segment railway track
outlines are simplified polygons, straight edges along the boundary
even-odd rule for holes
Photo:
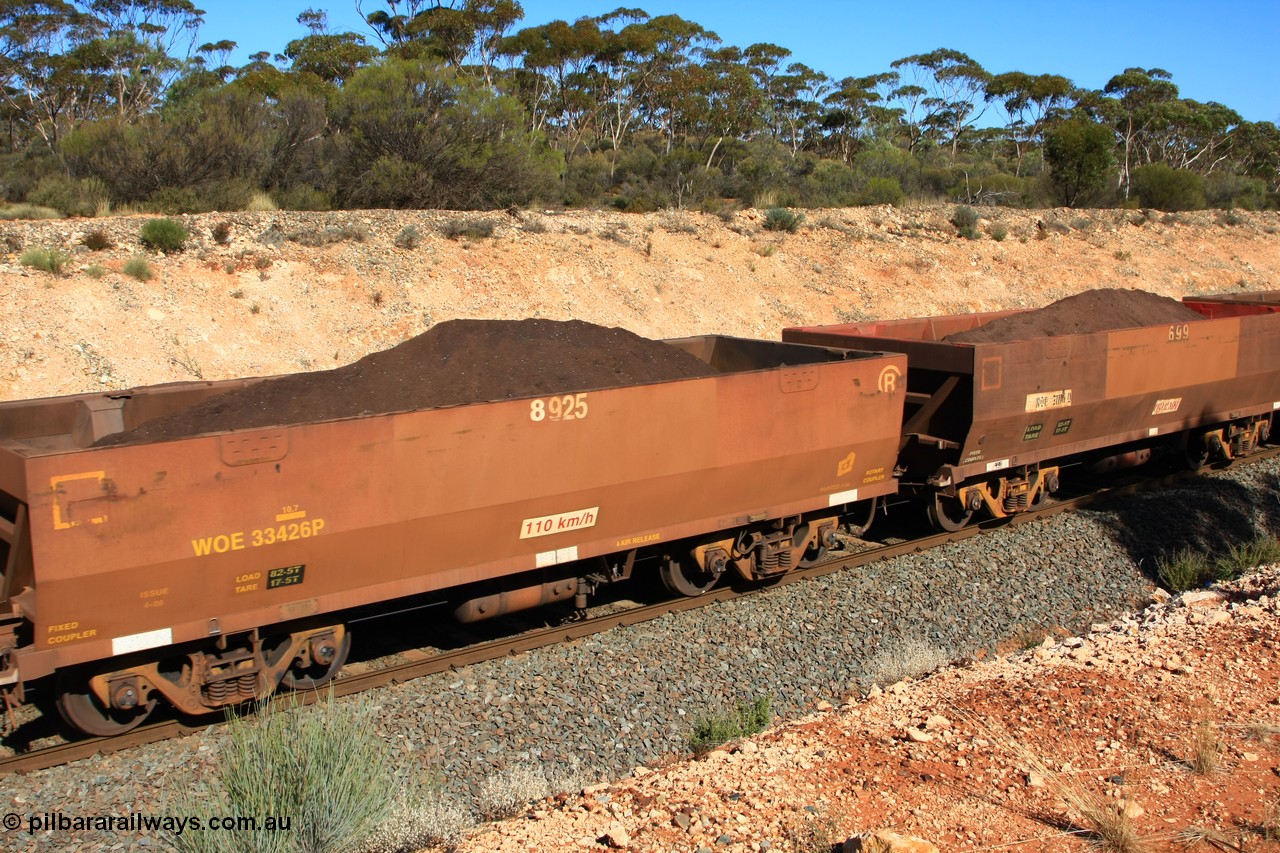
[[[574,640],[709,605],[768,592],[775,588],[844,570],[861,567],[970,538],[992,528],[1024,525],[1050,516],[1128,494],[1166,487],[1215,469],[1150,477],[1131,476],[1090,490],[1086,493],[1056,500],[1006,520],[980,523],[955,532],[925,535],[898,542],[873,546],[855,553],[841,552],[811,567],[793,570],[767,586],[739,589],[724,585],[697,597],[668,600],[551,627],[538,628],[437,653],[409,651],[400,655],[411,659],[361,672],[358,667],[332,682],[332,695],[345,696],[380,687],[403,683],[427,675],[464,668],[474,664]],[[192,724],[175,718],[147,724],[121,735],[68,742],[0,758],[0,774],[30,772],[202,731],[222,720]],[[272,708],[291,703],[307,705],[329,694],[327,690],[292,693],[272,698]],[[1249,464],[1280,456],[1280,446],[1265,448],[1240,464]]]

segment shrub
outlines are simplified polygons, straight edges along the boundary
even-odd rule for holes
[[[1265,180],[1237,175],[1215,172],[1205,178],[1205,191],[1207,203],[1212,207],[1225,208],[1242,208],[1248,210],[1259,210],[1267,207],[1267,186]]]
[[[279,247],[285,239],[308,247],[317,248],[334,243],[349,241],[363,243],[369,238],[368,229],[362,224],[344,224],[337,226],[329,226],[319,230],[301,230],[285,234],[273,228],[260,237],[261,242]]]
[[[548,227],[543,219],[539,218],[530,218],[525,220],[521,224],[521,230],[528,233],[539,234],[548,232]]]
[[[392,814],[394,787],[383,742],[373,732],[375,714],[367,703],[336,703],[331,697],[308,708],[295,707],[271,711],[264,704],[251,719],[231,719],[212,781],[204,792],[191,785],[180,795],[182,811],[194,815],[257,815],[261,824],[268,816],[290,819],[289,832],[271,831],[262,826],[229,833],[189,829],[168,839],[178,851],[201,851],[209,849],[256,851],[293,850],[350,850],[359,848],[370,833]]]
[[[256,191],[250,194],[249,200],[245,206],[245,210],[249,212],[267,212],[279,210],[279,206],[272,197],[270,193],[260,191]]]
[[[92,251],[99,251],[109,249],[114,247],[114,243],[106,233],[100,229],[96,229],[87,234],[81,241],[82,244]]]
[[[867,182],[859,198],[859,202],[864,205],[876,205],[887,204],[895,206],[900,206],[906,196],[898,179],[893,177],[871,177]]]
[[[213,226],[211,234],[215,242],[224,246],[229,243],[232,230],[232,223],[228,221],[221,221]]]
[[[959,229],[959,236],[969,240],[977,240],[981,238],[981,233],[975,226],[964,226]]]
[[[732,711],[700,717],[694,722],[692,731],[687,741],[689,749],[696,755],[702,755],[727,742],[759,733],[767,727],[772,718],[770,696],[762,696],[752,702],[740,704]]]
[[[154,250],[170,253],[181,251],[190,235],[187,229],[178,221],[168,218],[158,218],[147,221],[141,229],[141,241],[143,245]]]
[[[124,273],[140,281],[148,281],[154,276],[149,262],[145,256],[139,255],[135,255],[128,260],[124,265],[123,270]]]
[[[501,820],[515,815],[531,802],[549,796],[554,792],[542,768],[522,765],[515,765],[485,779],[479,790],[476,806],[478,813],[483,820]]]
[[[968,205],[959,205],[955,209],[950,222],[963,234],[966,228],[975,230],[980,220],[980,217],[976,210]]]
[[[989,234],[992,239],[998,242],[1003,241],[1008,235],[1008,229],[1002,224],[993,224],[989,230]]]
[[[156,190],[146,197],[144,207],[147,211],[160,214],[184,214],[208,212],[216,208],[195,188],[188,186],[166,186]],[[239,209],[242,205],[236,205],[234,209]]]
[[[460,239],[464,237],[475,239],[489,238],[493,236],[498,225],[497,221],[491,218],[476,219],[459,218],[448,220],[440,225],[438,229],[443,236],[450,239]]]
[[[93,264],[84,269],[85,274],[94,279],[99,279],[105,276],[108,271],[106,268],[98,264]]]
[[[868,666],[867,676],[874,683],[884,685],[896,683],[908,677],[915,678],[932,672],[948,664],[948,657],[940,650],[926,642],[916,639],[887,643],[874,657]]]
[[[398,233],[394,240],[394,246],[405,249],[416,249],[421,243],[421,237],[420,233],[416,227],[412,225],[407,225]]]
[[[51,174],[42,178],[26,197],[30,204],[58,210],[64,214],[78,216],[92,216],[97,211],[100,201],[106,197],[105,185],[98,179],[91,182],[83,182],[62,174]]]
[[[315,188],[302,186],[294,186],[276,191],[275,196],[280,207],[286,210],[307,211],[327,211],[333,209],[333,201],[329,194]]]
[[[64,218],[63,213],[56,209],[29,204],[18,204],[9,206],[0,211],[0,220],[33,220],[56,219]]]
[[[1213,570],[1206,555],[1188,547],[1168,556],[1162,556],[1157,559],[1157,578],[1168,589],[1173,592],[1183,592],[1202,585],[1213,576]]]
[[[54,248],[41,248],[33,247],[25,250],[20,257],[20,265],[40,270],[59,276],[65,269],[71,258],[68,254]]]
[[[1206,204],[1203,178],[1196,173],[1186,170],[1175,169],[1163,163],[1154,163],[1135,168],[1132,174],[1132,187],[1145,206],[1164,211],[1182,211],[1203,209]]]
[[[804,215],[793,213],[785,208],[775,207],[767,210],[763,226],[766,230],[796,233],[804,220]]]
[[[1233,580],[1259,566],[1280,562],[1280,539],[1265,534],[1249,542],[1232,545],[1227,554],[1219,557],[1214,564],[1214,576],[1220,580]]]
[[[389,818],[373,830],[362,849],[362,853],[397,853],[401,851],[433,848],[454,849],[473,822],[470,813],[458,802],[436,791],[429,791],[412,798],[404,797],[396,803]]]

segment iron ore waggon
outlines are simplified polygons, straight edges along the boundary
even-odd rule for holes
[[[584,601],[597,586],[628,577],[640,566],[653,567],[678,594],[698,595],[728,571],[756,581],[776,576],[819,556],[850,518],[863,518],[876,499],[895,492],[906,356],[709,336],[670,341],[715,369],[708,377],[206,434],[161,441],[94,446],[97,440],[260,380],[154,386],[131,391],[0,403],[0,686],[8,704],[22,701],[32,682],[41,681],[70,725],[90,734],[109,735],[135,727],[160,701],[193,715],[266,695],[278,688],[311,688],[336,675],[352,643],[342,614],[350,608],[435,591],[448,595],[460,619],[471,620],[558,600]]]
[[[909,361],[901,449],[897,471],[901,489],[919,498],[937,528],[957,531],[977,514],[1002,518],[1024,511],[1058,489],[1063,466],[1080,463],[1099,469],[1143,464],[1156,451],[1174,451],[1195,469],[1213,460],[1228,461],[1250,452],[1269,437],[1273,412],[1280,408],[1280,316],[1272,312],[1280,294],[1257,294],[1245,300],[1230,300],[1230,315],[1201,307],[1214,302],[1186,301],[1205,318],[1104,331],[968,343],[946,339],[1026,312],[999,312],[787,329],[782,338],[791,342],[907,353]]]

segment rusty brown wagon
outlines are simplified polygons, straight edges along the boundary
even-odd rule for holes
[[[1280,291],[1268,291],[1266,292],[1247,292],[1217,295],[1187,296],[1182,299],[1184,304],[1204,315],[1211,318],[1271,313],[1280,312]]]
[[[786,329],[782,338],[789,342],[904,352],[910,357],[899,474],[903,488],[918,494],[936,527],[959,530],[979,511],[998,518],[1020,513],[1057,489],[1062,462],[1088,460],[1113,467],[1144,462],[1155,448],[1176,446],[1192,466],[1243,455],[1268,437],[1273,410],[1280,408],[1280,315],[1260,314],[996,343],[954,343],[942,338],[1019,312],[986,313]]]
[[[580,601],[598,585],[628,578],[639,564],[655,565],[670,589],[699,595],[728,571],[759,581],[812,560],[832,541],[838,526],[893,490],[906,357],[711,336],[671,341],[718,371],[710,377],[204,435],[150,443],[91,448],[93,441],[255,380],[181,384],[0,404],[0,688],[13,704],[36,679],[50,679],[63,717],[84,732],[109,735],[137,725],[160,700],[186,713],[199,713],[267,695],[278,687],[313,687],[336,675],[351,645],[343,610],[435,590],[449,593],[461,619],[476,619],[557,600]]]

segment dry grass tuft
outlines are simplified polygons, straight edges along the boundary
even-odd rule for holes
[[[1223,833],[1211,828],[1192,825],[1185,828],[1177,833],[1176,840],[1186,848],[1191,849],[1205,845],[1209,845],[1216,849],[1225,850],[1235,850],[1239,849],[1235,842]]]
[[[1247,739],[1259,742],[1267,742],[1272,738],[1280,734],[1280,726],[1273,724],[1260,721],[1256,721],[1245,726],[1244,733]]]
[[[989,738],[1014,755],[1030,773],[1043,779],[1045,786],[1065,802],[1068,809],[1067,819],[1088,833],[1097,848],[1108,853],[1145,853],[1149,845],[1139,834],[1133,817],[1124,804],[1088,787],[1084,781],[1070,774],[1053,769],[1045,758],[1033,751],[1021,741],[1000,729],[999,724],[980,720],[960,709],[952,709],[955,716],[967,720],[976,728],[985,730]]]
[[[1196,722],[1193,732],[1191,755],[1189,761],[1191,767],[1198,775],[1209,775],[1217,769],[1222,755],[1222,744],[1218,734],[1216,725],[1211,720],[1203,719]]]

